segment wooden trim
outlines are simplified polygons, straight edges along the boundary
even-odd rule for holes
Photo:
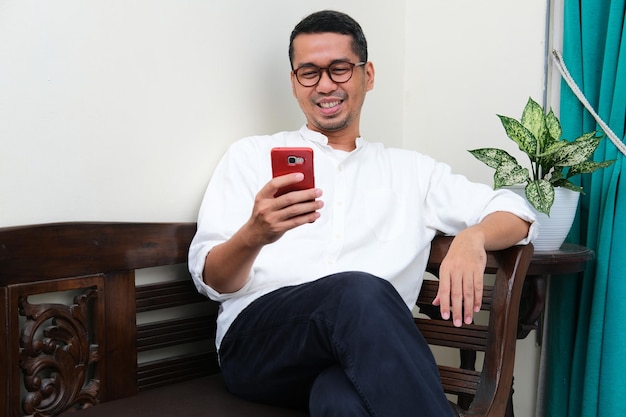
[[[1,334],[5,336],[0,338],[0,349],[2,353],[0,355],[0,415],[9,416],[9,400],[10,394],[9,390],[11,385],[10,382],[11,375],[8,354],[10,352],[9,345],[9,331],[8,318],[9,314],[8,305],[8,289],[0,287],[0,326],[2,330]]]
[[[202,376],[219,372],[219,368],[217,365],[217,353],[208,351],[203,353],[186,355],[162,360],[154,361],[139,365],[137,380],[138,388],[140,391],[187,380]]]
[[[47,279],[67,277],[182,263],[187,262],[188,246],[180,243],[191,241],[196,229],[195,223],[58,223],[50,224],[3,228],[0,243],[0,287],[22,282],[32,282]]]
[[[122,271],[120,272],[107,274],[104,289],[104,306],[106,319],[103,328],[103,337],[106,342],[106,350],[107,356],[104,360],[103,379],[103,401],[107,401],[133,395],[137,393],[136,379],[137,365],[136,338],[135,280],[134,271]]]
[[[445,366],[439,366],[440,377],[445,391],[449,393],[458,395],[461,394],[469,394],[474,395],[480,382],[480,372],[469,370],[465,370],[457,368]]]
[[[159,309],[174,307],[207,301],[207,297],[198,293],[190,278],[186,280],[170,281],[160,283],[137,286],[136,291],[136,307],[138,313]]]
[[[488,327],[481,325],[464,325],[461,327],[455,327],[450,321],[446,321],[434,319],[424,319],[416,318],[414,320],[422,334],[429,344],[478,351],[485,351],[487,346],[488,332]]]
[[[141,352],[189,343],[209,339],[209,335],[214,335],[216,330],[215,316],[208,314],[206,315],[160,321],[142,325],[137,327],[137,353]]]

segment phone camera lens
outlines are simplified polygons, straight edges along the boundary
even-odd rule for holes
[[[289,156],[288,159],[288,163],[291,164],[295,164],[296,162],[296,157],[294,156]]]

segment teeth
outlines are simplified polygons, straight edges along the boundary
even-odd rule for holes
[[[340,101],[333,101],[335,102],[330,102],[320,103],[320,107],[325,108],[331,108],[336,106],[340,104]]]

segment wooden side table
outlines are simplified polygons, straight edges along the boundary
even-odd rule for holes
[[[531,330],[541,330],[542,318],[545,309],[547,296],[547,280],[552,276],[584,272],[587,261],[594,259],[595,253],[587,247],[579,245],[564,243],[558,251],[547,251],[535,252],[528,270],[520,303],[518,335],[518,339],[526,338]]]

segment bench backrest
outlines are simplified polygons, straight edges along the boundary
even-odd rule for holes
[[[0,321],[4,336],[0,341],[0,415],[15,416],[29,415],[54,416],[70,408],[131,396],[142,390],[204,375],[219,372],[213,340],[218,305],[197,294],[186,271],[187,251],[196,227],[195,223],[61,223],[0,229]],[[485,290],[484,306],[492,311],[487,324],[467,326],[458,329],[437,318],[437,312],[429,307],[436,291],[436,282],[426,282],[418,302],[423,312],[433,318],[415,318],[429,343],[461,349],[464,367],[440,366],[443,386],[447,392],[457,395],[463,408],[469,408],[468,415],[484,415],[504,409],[512,381],[519,300],[524,276],[533,251],[530,244],[489,254],[488,272],[496,272],[495,284]],[[437,237],[433,243],[428,269],[435,274],[450,242],[449,238]],[[145,283],[137,277],[136,270],[164,266],[167,277]],[[484,365],[481,371],[473,371],[474,351],[484,352]]]

